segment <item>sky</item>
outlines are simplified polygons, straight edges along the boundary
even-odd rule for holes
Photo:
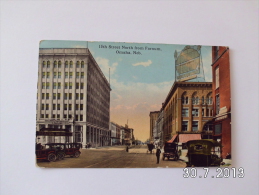
[[[40,48],[89,48],[89,49],[108,81],[110,80],[111,90],[110,119],[111,121],[123,126],[128,123],[129,127],[134,129],[134,134],[135,138],[142,141],[146,141],[149,137],[150,126],[149,123],[149,113],[152,111],[159,111],[165,99],[175,80],[175,63],[174,54],[176,50],[179,54],[186,45],[139,43],[109,42],[65,41],[46,41],[40,41]],[[202,63],[206,82],[212,82],[211,59],[211,46],[201,46]]]

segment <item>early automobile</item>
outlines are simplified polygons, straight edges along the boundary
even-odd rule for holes
[[[148,148],[147,154],[148,152],[149,151],[152,155],[152,151],[154,148],[154,144],[147,144]]]
[[[82,148],[82,144],[80,143],[66,143],[65,146],[65,155],[69,155],[70,157],[74,157],[78,158],[80,156],[81,152],[80,153],[80,148]]]
[[[164,148],[163,159],[162,157],[163,161],[166,157],[169,160],[171,158],[176,161],[179,159],[178,150],[178,144],[176,143],[165,143]]]
[[[48,149],[52,149],[56,151],[57,160],[63,160],[65,156],[65,151],[64,153],[65,148],[65,144],[59,143],[47,143],[49,144],[45,144],[45,148]]]
[[[221,166],[220,165],[222,161],[221,154],[221,150],[222,146],[219,142],[212,140],[207,139],[204,139],[200,140],[193,140],[189,141],[186,143],[188,151],[187,155],[188,157],[187,167],[194,167],[192,166],[199,167],[219,166]]]
[[[57,154],[55,149],[49,148],[45,149],[47,148],[42,148],[44,147],[40,145],[42,144],[37,144],[36,147],[36,156],[37,160],[48,160],[50,162],[55,162],[57,158]]]

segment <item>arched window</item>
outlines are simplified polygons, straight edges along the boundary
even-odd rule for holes
[[[184,92],[182,96],[182,104],[188,104],[188,97],[186,92]]]
[[[50,61],[47,61],[47,68],[50,68]]]
[[[74,67],[73,66],[73,61],[70,61],[70,68]]]
[[[58,68],[61,68],[61,61],[58,61]]]
[[[211,92],[207,95],[206,102],[208,105],[212,105],[212,93]]]
[[[197,94],[197,92],[195,92],[192,97],[192,104],[195,105],[199,104],[199,98]]]
[[[46,61],[43,61],[42,66],[43,64],[43,69],[45,67],[46,63]]]
[[[84,61],[81,61],[81,68],[84,68]]]

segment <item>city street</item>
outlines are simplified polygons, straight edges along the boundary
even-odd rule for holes
[[[160,163],[156,165],[156,155],[154,154],[147,153],[147,145],[143,146],[137,146],[129,149],[129,152],[126,153],[125,146],[118,146],[106,147],[94,149],[81,149],[81,154],[79,158],[75,158],[65,157],[65,159],[54,162],[40,161],[37,163],[39,167],[54,168],[156,168],[160,167],[163,168],[180,167],[184,167],[187,165],[183,161],[179,160],[177,161],[169,160],[162,161],[162,155],[160,155]],[[155,150],[152,151],[155,152]]]

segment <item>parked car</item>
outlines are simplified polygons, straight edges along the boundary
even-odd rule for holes
[[[187,155],[188,157],[187,167],[193,167],[191,166],[200,167],[219,166],[223,160],[220,155],[221,155],[221,150],[222,146],[219,142],[212,140],[207,139],[204,139],[200,140],[193,140],[189,141],[186,143],[188,151]]]
[[[164,148],[163,159],[164,161],[166,157],[169,160],[171,158],[176,161],[179,159],[178,150],[178,144],[176,143],[165,143]]]
[[[57,157],[56,149],[50,148],[42,148],[44,147],[40,145],[42,144],[36,144],[36,159],[39,160],[49,160],[47,161],[52,162],[56,161]]]

